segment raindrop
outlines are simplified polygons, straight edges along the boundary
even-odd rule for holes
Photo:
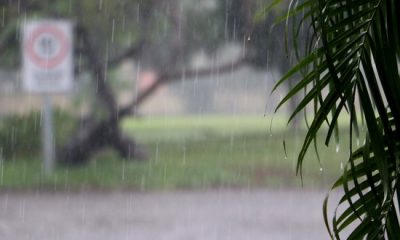
[[[245,57],[246,55],[246,49],[247,47],[246,42],[247,41],[243,40],[242,53],[242,57]]]
[[[360,139],[358,137],[356,141],[357,146],[360,146]]]
[[[82,54],[83,53],[79,52],[78,61],[78,73],[82,72],[81,71],[82,63]]]
[[[340,169],[343,170],[344,169],[344,165],[342,161],[341,161],[340,165]]]
[[[157,163],[159,158],[159,146],[158,141],[156,145],[155,158],[155,163]]]
[[[6,26],[5,25],[5,7],[3,7],[2,12],[2,27]]]
[[[282,101],[284,97],[283,94],[279,94],[279,102],[281,102]]]
[[[134,90],[133,88],[134,96],[138,96],[139,92],[139,84],[141,76],[141,71],[142,69],[141,64],[142,63],[138,62],[136,68],[136,83],[134,85]]]
[[[102,10],[103,2],[103,0],[99,0],[99,10]]]
[[[72,10],[72,0],[69,0],[68,5],[68,13],[71,14]]]
[[[195,72],[195,77],[193,87],[193,96],[195,97],[197,96],[198,84],[199,80],[198,73],[199,69],[197,66]]]
[[[81,222],[85,222],[86,220],[86,202],[84,202],[81,207],[81,212],[80,214]]]
[[[224,29],[224,39],[227,40],[228,38],[228,19],[229,15],[228,8],[226,8],[225,16]]]
[[[145,177],[143,174],[141,178],[141,182],[140,186],[141,190],[144,190],[146,181],[145,178]]]
[[[104,70],[104,79],[107,79],[108,71],[108,67],[109,51],[109,45],[107,41],[105,51]]]
[[[3,184],[4,176],[4,160],[2,150],[1,148],[0,153],[0,186],[4,185]]]
[[[243,174],[242,173],[240,168],[237,172],[237,177],[239,177]]]
[[[272,137],[273,136],[272,129],[273,117],[271,117],[270,126],[269,131],[270,129],[270,137]]]
[[[283,146],[285,155],[284,159],[287,160],[288,159],[287,154],[286,142],[284,139],[283,144]]]
[[[25,182],[27,173],[27,168],[26,163],[23,164],[22,174],[22,178]]]
[[[183,154],[182,165],[186,165],[186,145],[183,145]]]
[[[149,161],[148,167],[147,170],[147,175],[150,176],[152,175],[153,169],[153,161]]]
[[[16,139],[16,134],[15,131],[16,133],[16,128],[14,127],[12,127],[11,130],[11,142],[14,146]]]
[[[251,39],[251,37],[249,35],[247,39],[249,42]]]
[[[139,5],[138,3],[137,7],[136,11],[137,10],[136,14],[137,18],[136,20],[139,24],[141,16],[140,15],[140,3]]]
[[[339,144],[336,144],[336,153],[339,153],[340,149],[340,148]]]
[[[111,43],[115,42],[114,41],[114,37],[115,27],[115,19],[113,19],[112,22],[112,26],[111,39]]]
[[[126,165],[124,160],[122,164],[122,165],[121,180],[124,181],[125,180],[125,176],[127,175],[125,175],[126,169]]]
[[[26,205],[26,201],[25,198],[22,202],[20,210],[20,214],[23,222],[25,222],[25,211]]]
[[[183,6],[183,1],[180,1],[179,8],[179,15],[178,19],[179,17],[178,30],[178,39],[181,39],[182,37],[182,22]]]
[[[125,32],[126,18],[124,15],[122,18],[122,31]]]
[[[55,175],[53,181],[53,187],[54,191],[57,191],[57,185],[58,179],[58,175]]]
[[[163,177],[163,181],[164,185],[166,184],[167,174],[167,165],[164,165]]]
[[[8,194],[5,194],[4,204],[3,205],[3,209],[6,210],[8,208],[9,196]]]
[[[323,171],[323,168],[321,166],[319,170],[322,174]]]
[[[236,31],[237,33],[236,24],[236,19],[234,19],[233,24],[233,31],[232,36],[233,34],[233,40],[236,41],[236,34],[237,36]]]
[[[68,182],[69,176],[69,171],[70,170],[66,169],[64,175],[64,188],[67,189],[68,185],[68,184],[69,180]]]
[[[184,67],[182,71],[181,82],[181,86],[180,86],[181,88],[182,93],[184,90],[186,78],[186,70]]]
[[[233,152],[234,138],[233,132],[231,132],[230,139],[230,148],[231,154]]]

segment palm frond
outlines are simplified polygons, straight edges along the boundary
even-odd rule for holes
[[[326,139],[328,145],[333,134],[337,137],[337,120],[342,113],[350,115],[349,127],[350,131],[350,156],[342,175],[332,189],[343,188],[343,195],[334,214],[333,218],[329,220],[327,198],[324,207],[325,222],[333,239],[340,239],[345,232],[350,232],[346,239],[398,239],[400,235],[398,207],[394,201],[399,201],[400,147],[400,26],[400,0],[304,0],[297,3],[284,17],[295,21],[293,34],[300,29],[299,24],[310,26],[312,30],[309,40],[306,55],[278,83],[275,88],[299,72],[303,77],[283,99],[279,104],[277,109],[302,90],[307,89],[304,98],[298,105],[289,120],[302,111],[306,111],[308,105],[314,105],[314,115],[298,157],[297,171],[301,174],[302,166],[306,152],[324,123],[328,123],[328,133]],[[352,144],[354,136],[359,137],[358,121],[361,119],[366,124],[368,136],[364,145],[354,150]],[[294,35],[293,45],[297,52],[300,44]]]

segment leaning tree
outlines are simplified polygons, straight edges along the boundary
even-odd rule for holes
[[[89,113],[81,119],[69,141],[58,150],[58,161],[68,165],[79,165],[84,163],[96,152],[106,147],[111,147],[120,153],[123,159],[146,159],[145,151],[132,138],[124,135],[120,128],[120,120],[128,116],[135,116],[138,106],[151,96],[162,85],[181,79],[183,75],[187,78],[207,76],[216,73],[230,72],[246,64],[264,68],[268,67],[268,56],[276,56],[271,65],[275,67],[288,65],[279,61],[286,61],[273,51],[268,52],[263,43],[266,38],[272,43],[281,43],[276,40],[279,35],[264,30],[269,29],[273,18],[270,16],[254,22],[254,17],[262,2],[234,0],[218,1],[210,8],[205,2],[192,0],[103,0],[99,1],[95,0],[82,1],[78,0],[65,1],[21,0],[17,1],[0,0],[0,5],[4,11],[3,25],[1,29],[0,38],[4,41],[0,41],[1,62],[10,66],[18,66],[19,30],[25,20],[31,18],[71,18],[75,24],[75,72],[78,77],[82,75],[89,76],[96,101]],[[134,61],[157,72],[155,81],[146,89],[133,95],[129,103],[121,106],[118,102],[118,94],[111,84],[111,72],[127,60]],[[239,57],[223,64],[203,69],[190,69],[187,61],[197,49],[202,48],[210,52],[216,51],[219,46],[228,42],[246,43],[246,53]]]

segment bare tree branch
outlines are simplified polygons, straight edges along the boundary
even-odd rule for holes
[[[143,48],[145,44],[145,40],[142,40],[130,48],[125,50],[122,54],[108,61],[108,67],[112,68],[118,65],[125,60],[129,59],[133,59],[137,58],[141,55]]]
[[[241,58],[237,60],[227,64],[222,65],[217,67],[213,67],[204,69],[196,69],[188,71],[181,70],[176,72],[160,74],[157,80],[145,90],[137,95],[131,102],[131,103],[124,107],[118,110],[118,115],[119,119],[128,115],[134,115],[136,112],[136,108],[162,85],[171,82],[175,81],[179,79],[183,76],[185,76],[185,78],[202,77],[208,76],[214,73],[225,73],[237,70],[239,68],[246,62],[244,58]]]

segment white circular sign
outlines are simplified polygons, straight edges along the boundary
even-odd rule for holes
[[[69,50],[69,44],[67,36],[58,28],[53,25],[42,25],[35,29],[29,36],[25,45],[27,55],[32,62],[37,66],[42,68],[49,69],[54,68],[64,61],[68,54]]]
[[[73,85],[73,30],[71,22],[66,20],[32,20],[25,23],[22,29],[22,48],[23,86],[26,91],[34,93],[60,93],[70,91]]]

